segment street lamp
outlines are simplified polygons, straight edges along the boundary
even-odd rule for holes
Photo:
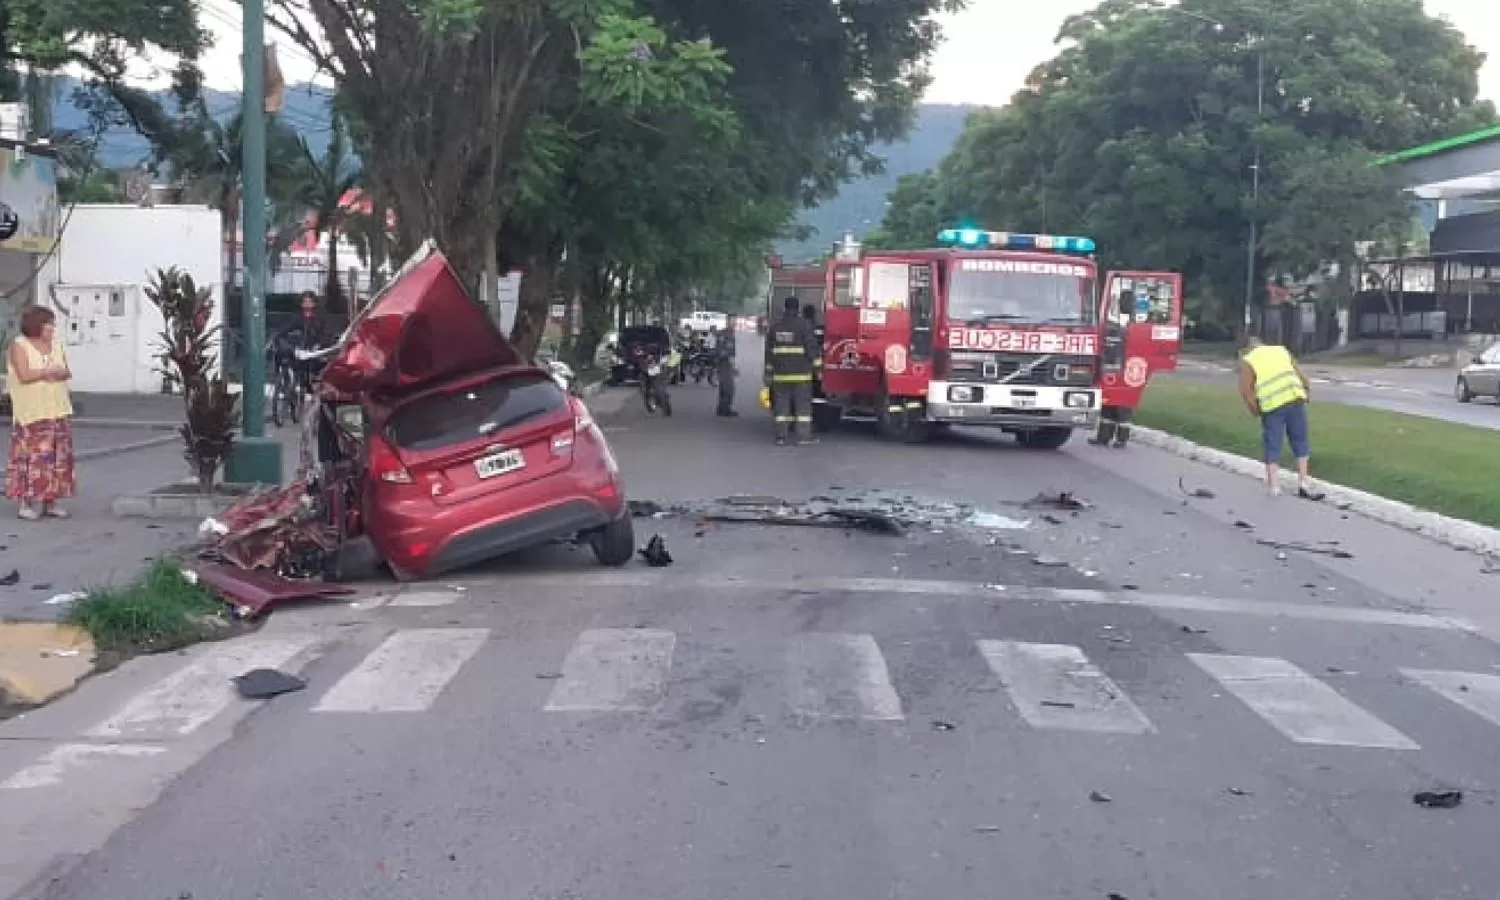
[[[1243,314],[1243,326],[1247,334],[1252,326],[1252,313],[1257,272],[1257,249],[1259,237],[1258,212],[1262,163],[1262,155],[1258,140],[1252,134],[1253,148],[1251,195],[1252,204],[1249,216],[1246,256],[1245,292]],[[1257,36],[1252,38],[1256,51],[1256,109],[1257,125],[1264,117],[1265,95],[1265,50],[1263,40]],[[1226,30],[1223,23],[1204,14],[1174,6],[1158,8],[1162,11],[1186,16],[1210,25],[1217,34]]]

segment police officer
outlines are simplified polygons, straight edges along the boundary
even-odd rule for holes
[[[795,296],[784,299],[784,310],[780,319],[772,325],[766,345],[766,376],[772,393],[776,431],[776,443],[781,446],[800,427],[802,443],[815,443],[811,431],[811,406],[814,363],[819,355],[812,325],[799,314],[799,305]]]
[[[737,417],[738,413],[733,409],[735,392],[735,378],[737,374],[736,359],[736,337],[734,331],[734,318],[730,317],[724,330],[718,332],[713,348],[718,386],[718,405],[716,414],[721,417]]]

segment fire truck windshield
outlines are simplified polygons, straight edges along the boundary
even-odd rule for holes
[[[963,259],[951,272],[947,294],[948,318],[952,321],[979,324],[1006,322],[1089,325],[1095,322],[1093,273],[1088,267],[1067,263],[1038,263],[997,259]]]

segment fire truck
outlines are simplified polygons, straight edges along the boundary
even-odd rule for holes
[[[1100,291],[1094,241],[1085,237],[1013,233],[964,228],[943,230],[933,249],[890,251],[840,250],[822,269],[823,374],[814,411],[816,427],[826,429],[841,420],[873,420],[884,436],[912,443],[925,442],[936,429],[952,425],[995,427],[1012,434],[1026,448],[1057,449],[1078,429],[1095,429],[1102,418],[1128,421],[1152,372],[1175,368],[1180,347],[1181,278],[1170,272],[1107,272]],[[773,271],[767,313],[774,318],[794,281]]]

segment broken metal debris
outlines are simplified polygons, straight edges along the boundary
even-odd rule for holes
[[[1208,629],[1198,628],[1192,626],[1184,625],[1180,629],[1183,633],[1192,634],[1204,634],[1208,633]]]
[[[1179,477],[1178,481],[1179,489],[1186,495],[1193,498],[1202,499],[1216,499],[1216,494],[1212,491],[1205,488],[1198,488],[1188,489],[1185,485],[1184,478]]]
[[[637,551],[648,566],[660,568],[672,565],[673,558],[667,549],[664,538],[659,534],[655,534],[650,538],[645,547]]]
[[[1327,542],[1323,544],[1312,544],[1301,542],[1285,542],[1266,539],[1261,539],[1256,542],[1264,546],[1283,551],[1288,550],[1324,555],[1339,559],[1354,559],[1354,554],[1334,546],[1335,542]]]
[[[1237,520],[1233,522],[1234,527],[1244,530],[1252,530],[1256,527],[1251,523],[1244,520]]]
[[[13,586],[19,583],[20,577],[18,570],[13,569],[7,574],[0,578],[0,586]]]
[[[944,732],[950,732],[956,730],[957,726],[955,724],[941,720],[934,720],[932,723],[932,728],[937,731]]]
[[[1249,796],[1251,792],[1245,789],[1237,787],[1230,787],[1226,790],[1231,794],[1235,796]]]
[[[950,530],[961,533],[990,533],[1003,530],[1024,530],[1032,525],[1030,518],[1016,518],[981,510],[972,505],[868,491],[846,494],[840,500],[823,495],[802,502],[771,496],[738,495],[700,503],[667,505],[649,500],[630,501],[634,516],[655,518],[692,517],[697,531],[712,523],[723,523],[855,530],[896,537],[917,530],[940,535]]]
[[[1462,803],[1463,797],[1462,791],[1454,790],[1434,792],[1428,791],[1415,793],[1412,798],[1414,803],[1425,808],[1446,809],[1456,808]]]
[[[235,677],[233,681],[239,694],[246,699],[267,699],[283,694],[303,690],[306,686],[306,681],[300,678],[274,669],[257,668]]]
[[[322,577],[328,569],[331,556],[339,550],[339,541],[325,521],[307,478],[297,478],[287,485],[265,488],[242,497],[215,519],[205,520],[199,531],[205,538],[203,557],[228,563],[241,569],[270,571],[284,578],[303,579]]]
[[[1048,508],[1066,511],[1081,511],[1091,509],[1091,505],[1071,492],[1065,491],[1056,493],[1042,492],[1021,505],[1029,509]]]
[[[1090,801],[1097,803],[1111,803],[1113,798],[1108,794],[1095,790],[1090,793],[1089,797]]]
[[[271,605],[282,602],[352,595],[355,589],[340,585],[287,579],[265,570],[247,570],[216,563],[205,563],[197,566],[195,572],[201,583],[230,604],[238,618],[251,619],[258,617]]]

